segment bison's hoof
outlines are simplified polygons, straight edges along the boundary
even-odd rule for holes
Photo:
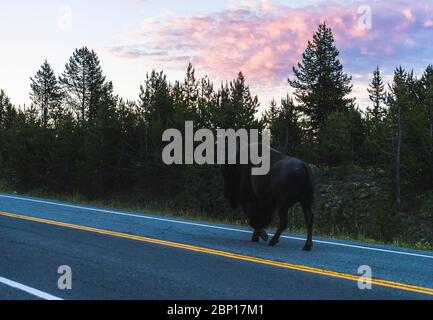
[[[264,241],[267,242],[269,238],[267,232],[263,230],[260,234],[260,238]]]
[[[303,251],[311,251],[312,249],[312,245],[306,244],[303,249]]]
[[[269,246],[273,247],[277,245],[279,241],[279,240],[274,238],[270,241]]]

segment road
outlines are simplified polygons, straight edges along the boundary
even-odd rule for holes
[[[285,234],[277,247],[271,248],[262,242],[258,244],[249,242],[251,234],[248,228],[133,212],[128,212],[14,195],[0,194],[0,299],[205,299],[242,299],[433,299],[433,252],[406,249],[389,246],[334,240],[316,237],[313,252],[301,251],[304,242],[302,235]],[[65,265],[72,268],[72,290],[62,290],[58,288],[58,268]],[[359,266],[370,266],[373,276],[371,290],[360,290],[358,286]]]

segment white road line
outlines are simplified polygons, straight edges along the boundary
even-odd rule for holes
[[[75,205],[59,203],[50,201],[19,197],[18,196],[0,195],[0,198],[7,198],[17,200],[46,204],[56,206],[90,211],[107,213],[117,215],[157,221],[168,222],[193,226],[216,229],[235,232],[247,233],[251,233],[251,231],[247,230],[211,225],[184,221],[165,218],[161,218],[139,214],[133,214],[110,210],[87,207]],[[433,259],[433,255],[429,255],[400,251],[364,246],[335,242],[320,240],[314,240],[315,243],[319,243],[329,245],[352,248],[379,252],[403,255]],[[291,239],[292,240],[305,241],[306,239],[302,237],[298,237],[282,235],[281,238]]]
[[[49,300],[63,300],[63,299],[33,288],[14,281],[7,279],[3,277],[0,277],[0,283],[14,288],[25,292],[42,299]]]

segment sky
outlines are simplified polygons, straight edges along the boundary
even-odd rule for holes
[[[425,68],[433,62],[433,0],[398,0],[388,1],[366,0],[302,0],[217,0],[66,0],[62,1],[46,0],[0,1],[0,86],[16,105],[29,104],[29,80],[37,71],[46,58],[59,76],[75,48],[87,46],[99,55],[104,72],[108,79],[113,81],[115,92],[126,99],[137,100],[140,85],[144,81],[146,74],[154,69],[165,71],[170,81],[183,79],[188,63],[193,62],[198,77],[208,75],[218,86],[221,81],[234,79],[239,71],[243,72],[253,92],[258,95],[264,110],[272,98],[278,100],[290,91],[287,79],[293,76],[291,69],[300,61],[307,44],[316,30],[319,23],[325,21],[333,30],[337,47],[346,72],[353,77],[353,94],[362,109],[369,104],[367,89],[373,70],[379,65],[387,82],[391,81],[394,69],[400,65],[420,76]]]

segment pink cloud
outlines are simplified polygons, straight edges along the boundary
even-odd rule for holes
[[[415,20],[415,16],[414,16],[411,8],[404,8],[402,12],[405,18],[411,21],[414,21]]]
[[[433,20],[429,19],[424,22],[424,27],[427,28],[432,28],[433,26]]]
[[[177,17],[151,26],[152,21],[148,20],[144,24],[147,30],[141,33],[143,43],[134,47],[116,47],[115,54],[127,58],[137,58],[141,56],[149,56],[149,50],[164,53],[152,56],[167,67],[185,67],[178,65],[179,61],[191,60],[196,66],[213,76],[222,79],[232,79],[241,69],[249,80],[257,84],[267,85],[284,82],[291,73],[291,68],[300,61],[302,53],[320,22],[325,21],[333,29],[337,46],[341,52],[341,59],[349,69],[355,72],[370,70],[378,64],[397,64],[414,61],[431,55],[433,47],[433,22],[430,18],[433,14],[433,7],[428,0],[418,2],[401,0],[387,2],[363,1],[362,5],[371,5],[373,25],[371,31],[359,24],[359,1],[330,1],[319,4],[294,8],[288,6],[276,4],[268,0],[259,5],[249,2],[242,6],[221,11],[216,13]]]

